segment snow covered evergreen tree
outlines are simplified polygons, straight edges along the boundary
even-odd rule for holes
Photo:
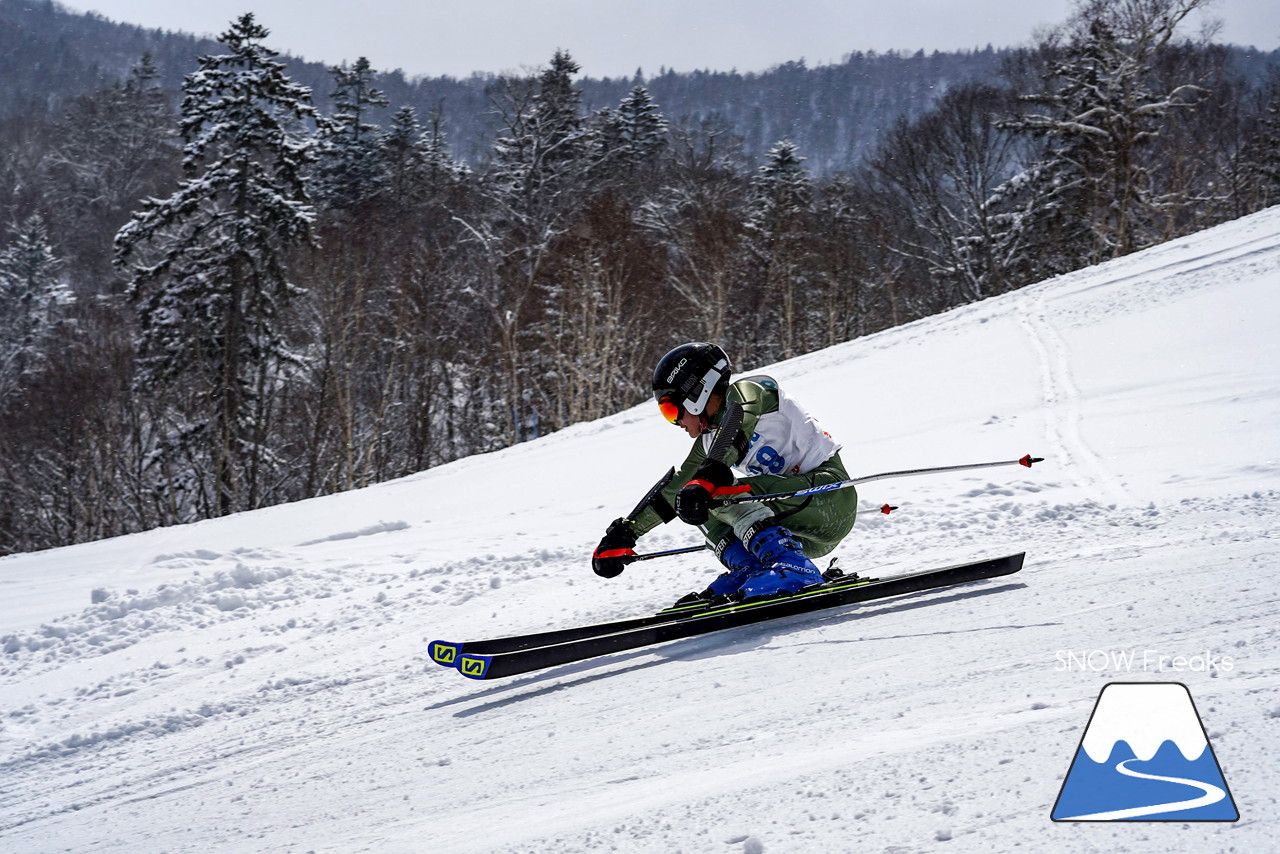
[[[0,253],[0,407],[4,406],[41,373],[47,363],[50,343],[60,323],[64,322],[66,309],[76,301],[71,291],[58,277],[60,262],[55,256],[42,218],[35,214],[23,223],[11,244]]]
[[[273,454],[265,443],[272,415],[272,393],[283,366],[294,360],[280,324],[285,302],[300,291],[287,279],[286,252],[309,241],[314,214],[304,188],[303,171],[313,159],[313,142],[304,134],[303,121],[316,118],[308,89],[289,80],[275,53],[262,44],[269,32],[246,13],[219,37],[229,52],[200,58],[200,69],[185,78],[181,111],[185,178],[169,199],[150,200],[116,236],[117,262],[129,277],[129,292],[139,307],[137,392],[175,400],[167,454],[190,463],[170,474],[195,490],[200,512],[221,515],[259,505]]]
[[[1084,231],[1089,245],[1080,248],[1078,263],[1094,263],[1145,248],[1158,238],[1152,223],[1159,218],[1163,202],[1156,164],[1149,155],[1153,140],[1166,131],[1165,119],[1171,110],[1193,107],[1201,89],[1189,80],[1161,91],[1153,91],[1151,69],[1159,54],[1168,47],[1182,21],[1205,0],[1087,0],[1081,4],[1063,45],[1049,44],[1044,91],[1023,97],[1032,109],[1003,123],[1006,128],[1044,140],[1044,158],[1024,171],[1002,195],[1011,199],[1015,194],[1034,200],[1009,221],[1014,228],[1067,226],[1058,241],[1067,241]],[[1051,218],[1032,211],[1052,211]]]
[[[385,170],[387,186],[396,207],[402,208],[423,197],[439,194],[454,183],[463,179],[470,173],[466,166],[455,161],[451,154],[438,116],[431,116],[431,127],[424,127],[412,106],[405,106],[397,111],[388,130],[381,138],[380,159]]]
[[[373,86],[374,74],[366,57],[360,57],[351,68],[344,65],[329,69],[334,81],[333,101],[335,113],[320,125],[317,135],[319,141],[313,188],[317,201],[331,208],[350,208],[376,196],[386,187],[387,177],[384,163],[379,156],[383,134],[381,127],[369,121],[371,111],[389,104],[383,92]]]
[[[754,301],[749,289],[742,286],[742,225],[746,215],[749,174],[741,140],[723,120],[706,120],[693,125],[683,121],[673,127],[660,181],[649,188],[636,210],[635,219],[662,248],[662,280],[666,292],[687,325],[681,332],[689,338],[721,342],[731,352],[748,352],[753,343],[738,320]]]
[[[632,159],[642,161],[651,157],[667,145],[668,122],[662,115],[646,87],[638,85],[623,99],[618,108],[622,138],[627,145]]]
[[[509,411],[505,419],[512,442],[537,436],[537,414],[528,377],[539,372],[535,353],[527,345],[526,327],[536,318],[538,287],[558,240],[568,231],[594,186],[593,150],[581,107],[582,94],[572,81],[580,68],[567,52],[557,50],[547,68],[534,77],[501,79],[492,96],[505,128],[493,148],[493,167],[485,179],[486,195],[492,209],[483,221],[468,222],[469,233],[482,244],[480,255],[487,261],[470,291],[480,299],[490,316],[501,374],[502,399]]]
[[[777,351],[766,354],[765,359],[790,358],[801,353],[806,345],[806,313],[808,290],[812,284],[811,272],[813,192],[811,180],[795,143],[783,139],[773,146],[753,182],[745,227],[745,248],[751,260],[750,266],[761,301],[760,320],[768,331],[761,336],[765,347],[772,343]]]
[[[65,259],[67,276],[81,292],[103,288],[113,277],[109,248],[114,234],[140,200],[165,191],[177,177],[180,155],[175,113],[159,83],[159,73],[150,56],[144,55],[126,78],[100,90],[74,99],[57,129],[55,145],[41,165],[46,180],[45,209],[53,214],[50,223]]]
[[[766,232],[774,230],[777,224],[787,222],[809,209],[812,202],[812,188],[810,178],[803,164],[805,158],[799,155],[798,145],[789,140],[781,140],[770,149],[765,163],[761,166],[753,183],[753,204],[748,221],[748,227],[758,231]]]
[[[600,139],[601,150],[600,159],[607,169],[617,164],[628,178],[633,178],[644,165],[652,163],[668,144],[668,124],[646,87],[637,84],[622,100],[616,109],[606,109],[599,112],[596,118],[596,131]]]
[[[548,225],[570,207],[565,195],[577,187],[588,151],[588,136],[581,110],[582,93],[572,82],[580,68],[567,52],[557,51],[546,69],[535,77],[502,81],[496,100],[505,128],[494,146],[494,168],[491,178],[500,200],[518,220],[517,224],[533,230]]]
[[[1264,90],[1264,105],[1259,121],[1259,131],[1255,145],[1257,152],[1256,169],[1264,189],[1263,198],[1269,202],[1280,198],[1280,69],[1274,69],[1268,84]]]

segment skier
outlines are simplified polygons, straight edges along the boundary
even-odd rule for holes
[[[671,471],[651,489],[629,517],[611,522],[591,561],[597,575],[611,579],[622,572],[640,536],[676,518],[699,528],[725,569],[704,591],[683,597],[677,604],[691,604],[723,597],[746,599],[788,594],[825,580],[812,559],[828,554],[850,531],[855,521],[857,498],[854,488],[777,501],[723,504],[714,500],[714,495],[749,491],[756,495],[795,490],[848,480],[837,443],[796,400],[785,393],[771,377],[756,375],[730,383],[731,363],[724,350],[708,342],[682,344],[664,355],[653,373],[652,388],[663,417],[697,440],[680,469]],[[736,479],[733,468],[744,476]]]

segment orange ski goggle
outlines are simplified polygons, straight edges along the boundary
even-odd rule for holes
[[[660,411],[664,418],[673,424],[677,424],[682,416],[684,409],[667,395],[658,400],[658,404]]]

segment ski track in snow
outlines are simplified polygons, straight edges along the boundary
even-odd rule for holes
[[[1024,294],[1019,318],[1035,350],[1040,368],[1045,418],[1045,445],[1079,471],[1088,488],[1113,503],[1123,502],[1128,497],[1116,477],[1106,469],[1105,464],[1082,437],[1082,419],[1080,395],[1071,373],[1071,354],[1065,342],[1047,318],[1049,310],[1044,294]]]
[[[1049,459],[1035,468],[867,485],[856,530],[838,552],[844,569],[886,574],[1026,549],[1027,568],[1013,577],[783,620],[488,683],[473,683],[426,661],[428,638],[474,638],[637,615],[704,584],[717,570],[705,555],[647,563],[608,583],[591,576],[586,560],[607,521],[627,509],[684,447],[643,408],[359,493],[1,562],[0,566],[0,850],[7,852],[521,852],[745,852],[1264,851],[1276,836],[1280,716],[1279,463],[1273,437],[1280,371],[1269,325],[1280,302],[1280,209],[1115,262],[776,367],[846,445],[858,473],[908,467],[922,446],[948,463],[1040,453]],[[1236,824],[1055,825],[1048,816],[1102,685],[1129,680],[1183,681],[1193,693],[1242,816]],[[1234,668],[1216,671],[1064,670],[1062,650],[1233,656]],[[1121,348],[1124,336],[1147,336],[1144,365],[1100,358],[1097,342]],[[646,551],[690,544],[690,531],[672,524],[643,539]],[[555,473],[560,494],[534,494],[492,485],[544,480]],[[924,391],[914,403],[898,393],[914,377]],[[873,511],[889,498],[903,507],[890,517]],[[1133,387],[1160,417],[1135,410]]]

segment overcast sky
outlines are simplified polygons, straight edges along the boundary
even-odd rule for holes
[[[628,76],[640,68],[649,76],[662,69],[759,71],[789,60],[805,59],[810,65],[835,63],[854,50],[948,50],[1029,44],[1037,28],[1062,22],[1074,6],[1072,0],[678,0],[196,0],[63,0],[63,5],[79,11],[95,11],[115,21],[215,37],[247,10],[272,32],[267,46],[304,59],[334,65],[366,56],[376,70],[402,69],[410,77],[509,71],[544,65],[557,48],[567,49],[589,77]],[[1211,13],[1225,22],[1217,40],[1271,50],[1280,47],[1280,0],[1215,0]]]

